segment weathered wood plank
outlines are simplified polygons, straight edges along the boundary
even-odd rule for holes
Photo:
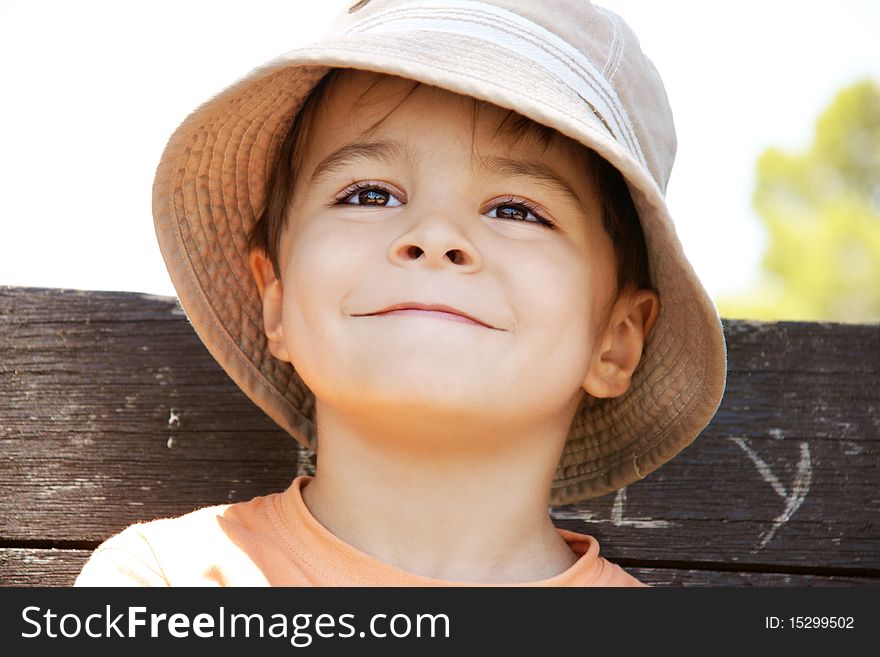
[[[776,573],[697,570],[659,569],[655,568],[627,568],[626,570],[643,582],[652,586],[697,587],[845,587],[877,587],[880,582],[875,578],[864,577],[824,576]]]
[[[728,388],[719,412],[696,442],[663,468],[623,492],[586,504],[560,510],[561,525],[591,532],[605,541],[607,557],[672,559],[676,552],[698,561],[702,552],[707,560],[754,565],[857,567],[877,571],[880,561],[880,326],[802,323],[762,323],[725,321],[729,355]]]
[[[92,552],[88,550],[15,548],[0,548],[0,586],[72,586],[82,567]]]
[[[240,500],[285,487],[298,469],[297,444],[267,418],[221,373],[192,330],[174,299],[134,295],[11,289],[0,294],[0,440],[4,474],[0,481],[0,538],[26,540],[97,540],[138,519],[183,513],[201,505]]]
[[[293,476],[311,467],[291,440],[243,396],[206,352],[173,299],[131,294],[0,288],[0,538],[7,546],[17,541],[99,541],[134,520],[182,513],[201,505],[240,500],[285,487]],[[559,525],[597,535],[610,559],[732,563],[754,570],[819,567],[867,577],[880,573],[880,325],[726,322],[730,367],[727,393],[716,418],[690,448],[644,481],[588,504],[553,509]]]
[[[731,587],[752,586],[756,587],[769,586],[794,587],[812,586],[869,587],[878,585],[878,579],[853,577],[834,577],[793,574],[785,574],[656,568],[630,567],[626,569],[642,581],[653,586],[714,586]],[[0,586],[71,586],[90,553],[84,550],[17,548],[0,548]]]

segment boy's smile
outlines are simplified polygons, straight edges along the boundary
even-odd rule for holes
[[[449,92],[397,78],[349,70],[335,80],[327,102],[317,108],[298,167],[287,224],[279,248],[278,308],[273,306],[271,293],[264,297],[264,313],[273,354],[294,364],[321,404],[386,412],[409,412],[424,418],[490,418],[526,421],[572,411],[581,397],[598,334],[617,295],[613,243],[602,227],[601,206],[580,147],[560,138],[544,144],[533,134],[516,134],[503,122],[508,112]]]
[[[505,330],[487,324],[476,317],[456,308],[442,304],[427,304],[415,301],[406,301],[389,307],[377,312],[364,314],[356,314],[352,316],[374,317],[403,316],[422,318],[432,318],[465,323],[475,326],[497,330]]]

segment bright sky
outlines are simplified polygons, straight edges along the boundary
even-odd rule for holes
[[[154,238],[151,214],[151,187],[155,167],[168,136],[193,108],[249,70],[321,32],[312,19],[328,22],[345,0],[247,0],[153,0],[148,2],[5,0],[0,5],[0,57],[3,84],[1,116],[4,124],[0,161],[3,195],[0,222],[0,285],[126,290],[175,294]],[[869,75],[880,80],[880,3],[863,0],[814,1],[756,0],[723,3],[688,0],[606,0],[600,3],[620,14],[633,28],[665,81],[678,129],[679,151],[668,192],[668,202],[686,252],[711,296],[747,287],[757,273],[765,237],[751,206],[755,160],[769,144],[797,150],[809,143],[814,120],[838,89]]]

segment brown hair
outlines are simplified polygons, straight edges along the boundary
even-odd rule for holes
[[[273,265],[276,275],[280,276],[278,257],[280,237],[286,224],[287,212],[305,148],[314,124],[314,115],[341,69],[332,69],[312,90],[295,117],[280,147],[277,161],[268,183],[266,203],[248,237],[249,250],[259,249],[267,255]],[[592,150],[577,144],[585,156],[587,169],[591,174],[601,199],[603,226],[613,243],[617,265],[617,293],[629,288],[640,289],[654,289],[651,283],[646,247],[640,221],[624,178],[619,171]],[[510,110],[498,127],[496,135],[504,129],[517,139],[531,137],[547,149],[558,139],[568,139],[556,131]],[[372,126],[373,129],[388,117],[421,83],[413,81],[413,87],[392,110]],[[479,106],[487,104],[474,99],[474,116]]]

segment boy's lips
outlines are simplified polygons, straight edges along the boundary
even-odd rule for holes
[[[429,304],[412,301],[407,301],[389,306],[381,310],[370,313],[358,314],[352,316],[402,315],[416,315],[433,316],[444,319],[477,325],[496,330],[501,330],[485,322],[462,310],[443,304]]]

